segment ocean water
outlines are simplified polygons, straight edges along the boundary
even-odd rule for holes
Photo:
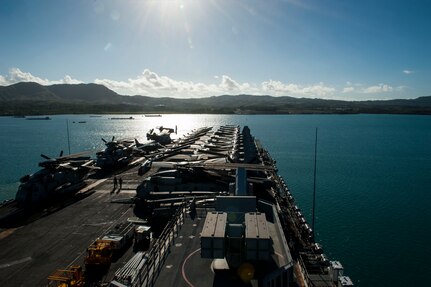
[[[174,115],[152,118],[134,115],[135,120],[109,120],[110,116],[94,117],[87,115],[60,115],[51,117],[51,121],[30,121],[18,118],[0,117],[0,200],[14,197],[20,176],[37,171],[37,164],[41,159],[40,153],[56,157],[62,149],[67,154],[69,150],[68,129],[71,153],[89,150],[94,152],[104,148],[101,138],[136,138],[144,143],[146,131],[158,125],[169,127],[178,126],[178,134],[181,135],[195,128],[228,124],[248,125],[253,135],[259,139],[277,162],[279,173],[285,178],[300,208],[310,222],[313,186],[314,136],[318,127],[316,227],[317,240],[322,244],[330,260],[340,260],[345,269],[345,274],[351,277],[356,286],[427,286],[431,251],[431,116],[367,115]]]

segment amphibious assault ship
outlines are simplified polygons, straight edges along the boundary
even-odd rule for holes
[[[327,259],[321,246],[315,242],[313,231],[302,214],[283,178],[278,175],[275,161],[257,140],[252,136],[248,127],[223,126],[216,128],[201,128],[145,154],[139,153],[125,166],[88,178],[85,187],[69,198],[38,210],[28,218],[8,223],[0,234],[0,283],[5,286],[260,286],[354,286],[349,277],[344,276],[341,263]]]

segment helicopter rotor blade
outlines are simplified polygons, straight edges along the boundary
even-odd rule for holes
[[[72,166],[68,163],[62,163],[64,164],[59,164],[59,166],[67,169],[74,169],[76,168]]]
[[[114,141],[115,137],[116,136],[113,136],[111,141]]]
[[[48,160],[52,159],[51,158],[43,154],[40,155],[40,156]]]
[[[62,157],[63,155],[63,150],[61,150],[60,153],[59,157]]]
[[[107,141],[103,138],[101,138],[104,143],[107,143]]]

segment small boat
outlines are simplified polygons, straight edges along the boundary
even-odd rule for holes
[[[129,117],[114,117],[110,119],[112,120],[131,120],[135,119],[131,116]]]
[[[51,120],[51,118],[47,116],[45,117],[27,117],[26,120]]]
[[[147,117],[162,117],[162,115],[160,114],[147,114],[143,116]]]

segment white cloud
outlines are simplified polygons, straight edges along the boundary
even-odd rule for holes
[[[347,82],[345,87],[342,89],[342,93],[347,94],[378,94],[394,92],[401,92],[403,91],[408,87],[404,86],[400,86],[394,87],[390,85],[382,83],[376,84],[378,85],[365,86],[362,84],[352,84],[351,82]]]
[[[364,93],[368,94],[373,93],[382,93],[391,92],[395,89],[392,86],[385,84],[380,83],[380,84],[372,86],[370,86],[364,89],[363,92]]]
[[[9,75],[5,77],[0,75],[0,85],[11,85],[20,82],[34,82],[38,83],[42,85],[65,84],[75,84],[82,83],[81,81],[74,79],[68,75],[65,75],[63,79],[51,81],[52,80],[45,79],[35,76],[28,72],[24,72],[17,68],[11,68],[9,71]]]
[[[218,95],[226,93],[250,93],[254,94],[259,93],[257,89],[253,87],[248,83],[240,83],[225,75],[222,76],[219,84],[213,84],[195,83],[191,81],[181,81],[175,80],[166,76],[161,76],[156,73],[149,70],[145,69],[143,73],[137,77],[126,81],[116,81],[105,79],[96,79],[94,83],[102,84],[115,91],[121,94],[136,95],[138,94],[156,96],[183,97],[201,97]]]
[[[321,97],[330,96],[336,92],[335,88],[327,86],[323,83],[319,83],[314,85],[304,86],[292,83],[286,84],[279,81],[270,80],[262,83],[262,90],[267,92],[274,93],[278,95],[287,95],[307,97],[313,97],[317,96]]]
[[[35,82],[39,83],[43,85],[47,85],[49,82],[49,80],[40,78],[32,75],[31,73],[21,71],[20,69],[16,68],[11,68],[9,71],[9,79],[8,79],[11,83],[24,82]]]
[[[79,84],[84,82],[71,78],[71,76],[67,75],[61,80],[60,81],[59,83],[57,80],[57,83],[66,84]],[[55,82],[54,80],[53,84]]]
[[[407,70],[403,70],[403,73],[406,74],[410,74],[414,73],[414,71],[406,69]]]
[[[115,91],[122,94],[136,95],[137,94],[170,96],[174,96],[176,95],[181,97],[184,92],[186,94],[198,91],[206,90],[207,86],[203,84],[199,83],[196,84],[192,82],[177,81],[165,76],[160,76],[156,73],[149,70],[145,69],[143,73],[137,77],[126,81],[117,81],[106,79],[96,79],[94,82],[98,84],[102,84]]]
[[[351,86],[347,86],[349,87],[344,87],[342,91],[342,93],[350,93],[355,91],[355,88]]]
[[[318,83],[320,84],[304,87],[302,90],[302,92],[308,95],[326,96],[329,95],[334,94],[332,93],[336,92],[336,89],[332,87],[326,86],[322,83]]]
[[[241,85],[231,78],[228,76],[224,75],[223,74],[222,79],[220,86],[228,91],[232,91],[239,90],[241,89]]]
[[[111,49],[112,45],[113,44],[109,42],[105,45],[104,50],[105,51],[109,51]]]
[[[8,82],[5,77],[4,77],[0,75],[0,86],[4,86],[9,85]]]
[[[144,95],[156,97],[195,98],[221,95],[224,94],[245,94],[260,95],[265,94],[275,96],[287,96],[313,98],[340,99],[371,99],[380,98],[379,94],[385,94],[390,97],[393,93],[400,93],[406,90],[407,86],[393,86],[383,83],[367,86],[363,84],[348,82],[344,86],[338,87],[330,86],[322,82],[309,85],[303,85],[295,83],[288,83],[280,81],[270,80],[257,84],[253,83],[241,82],[227,75],[218,76],[214,76],[214,83],[205,83],[189,81],[183,81],[160,75],[146,68],[141,74],[136,77],[121,81],[109,79],[95,79],[93,83],[101,84],[118,93],[124,95]],[[13,84],[19,82],[36,82],[43,85],[62,84],[77,84],[83,82],[66,75],[63,79],[57,80],[52,80],[44,79],[23,71],[17,68],[12,68],[7,75],[0,75],[0,85],[4,86]]]

